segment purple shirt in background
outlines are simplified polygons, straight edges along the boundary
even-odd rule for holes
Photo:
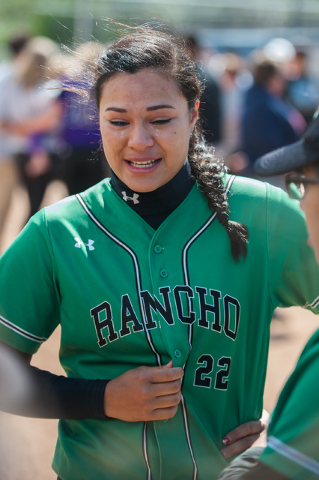
[[[64,106],[65,111],[63,117],[63,122],[61,126],[61,135],[65,142],[75,148],[81,148],[92,151],[96,150],[100,144],[100,134],[98,120],[98,113],[94,102],[82,99],[80,95],[76,93],[67,91],[63,91],[60,98]],[[66,81],[67,85],[72,85],[72,81]],[[77,83],[73,83],[74,87],[81,86]]]

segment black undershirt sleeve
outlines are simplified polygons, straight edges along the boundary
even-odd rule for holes
[[[30,365],[31,356],[0,342],[0,410],[9,413],[29,417],[55,419],[106,418],[104,412],[104,390],[109,380],[97,380],[75,379],[53,374]]]

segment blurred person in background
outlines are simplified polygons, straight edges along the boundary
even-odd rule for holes
[[[284,99],[286,88],[286,81],[279,67],[272,62],[267,60],[263,60],[254,65],[254,83],[247,93],[244,103],[241,131],[241,150],[247,158],[247,164],[245,168],[236,173],[245,176],[255,176],[253,169],[253,165],[257,158],[267,153],[272,150],[297,141],[301,136],[305,128],[306,123],[300,112]]]
[[[218,145],[220,155],[231,169],[237,171],[245,167],[245,159],[241,168],[240,164],[240,155],[237,153],[240,147],[240,140],[241,122],[244,97],[246,92],[251,86],[253,82],[253,77],[248,67],[247,60],[239,55],[232,52],[224,52],[226,53],[216,55],[211,59],[209,67],[219,73],[218,77],[221,94],[221,140]]]
[[[220,142],[221,138],[221,93],[218,82],[208,69],[208,66],[212,53],[210,49],[202,47],[198,42],[195,36],[188,36],[188,42],[193,52],[197,72],[204,86],[200,108],[200,112],[202,128],[205,139],[208,143],[215,146]]]
[[[280,395],[269,424],[266,450],[261,445],[249,449],[242,455],[232,462],[228,468],[220,475],[219,480],[302,480],[314,480],[319,478],[319,452],[318,448],[319,430],[319,390],[317,381],[319,370],[319,330],[317,330],[307,343],[298,361],[295,369],[288,380]],[[319,110],[303,135],[302,140],[269,153],[256,161],[255,168],[259,175],[264,176],[283,174],[288,174],[285,178],[286,187],[291,198],[300,201],[300,208],[304,211],[308,230],[308,238],[307,242],[314,250],[317,263],[319,263]],[[315,303],[319,301],[318,296]]]
[[[63,145],[64,179],[70,195],[78,193],[97,183],[110,174],[107,168],[107,163],[101,148],[101,138],[98,121],[98,115],[95,103],[91,100],[85,101],[74,91],[78,88],[83,90],[87,86],[83,77],[83,70],[86,66],[86,61],[98,58],[103,46],[97,42],[89,42],[81,45],[72,55],[67,55],[62,62],[62,71],[61,82],[66,88],[62,93],[60,99],[63,106],[63,117],[59,131]]]
[[[10,37],[7,43],[7,48],[10,58],[2,61],[0,64],[0,80],[1,80],[11,74],[15,63],[18,59],[20,54],[29,41],[30,37],[27,33],[16,33]]]
[[[15,159],[17,163],[21,179],[28,192],[30,203],[30,216],[37,212],[41,204],[47,185],[51,181],[55,162],[58,157],[57,152],[59,148],[55,132],[61,120],[63,109],[59,98],[60,92],[53,81],[48,79],[54,69],[50,67],[59,51],[55,43],[46,37],[35,37],[28,42],[13,70],[12,78],[2,93],[0,124],[1,132],[7,137],[7,142],[14,146]]]
[[[18,173],[16,164],[14,160],[14,154],[17,153],[17,147],[4,130],[0,128],[0,251],[1,249],[1,238],[9,206],[14,188],[18,182]],[[0,66],[0,119],[4,118],[6,114],[6,97],[12,83],[15,70],[17,69],[23,52],[29,40],[29,36],[25,34],[16,34],[9,39],[7,46],[11,57],[9,61],[3,62]]]
[[[307,52],[305,50],[297,49],[295,55],[286,66],[285,73],[287,80],[287,97],[293,106],[301,112],[307,123],[311,120],[319,102],[319,87],[318,82],[309,72],[309,60]]]

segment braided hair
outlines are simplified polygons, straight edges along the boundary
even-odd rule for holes
[[[213,151],[206,145],[200,126],[196,125],[190,140],[189,153],[188,157],[192,174],[198,184],[201,191],[207,200],[209,208],[216,213],[216,217],[220,223],[225,229],[230,241],[232,257],[237,262],[242,254],[245,259],[247,253],[248,231],[247,227],[240,223],[230,220],[229,215],[229,207],[224,185],[222,179],[227,170],[224,164],[221,160],[215,158]]]
[[[195,68],[192,51],[186,40],[176,32],[161,25],[144,24],[138,27],[130,27],[129,33],[123,36],[111,44],[101,55],[95,67],[93,80],[94,94],[98,109],[99,107],[103,86],[112,76],[122,72],[133,74],[147,68],[153,69],[175,81],[182,95],[186,98],[190,113],[194,107],[196,101],[200,98],[203,87]],[[222,160],[215,158],[214,149],[208,146],[205,142],[199,122],[197,122],[190,138],[188,157],[192,175],[197,182],[201,191],[207,200],[209,208],[216,213],[216,217],[227,233],[230,240],[231,253],[236,262],[242,254],[245,259],[247,253],[248,231],[243,224],[229,220],[229,208],[223,183],[223,177],[227,170]]]

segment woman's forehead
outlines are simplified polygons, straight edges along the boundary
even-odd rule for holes
[[[137,101],[147,103],[152,102],[168,102],[176,104],[187,103],[186,99],[181,93],[175,81],[158,70],[150,69],[145,69],[133,74],[124,72],[117,73],[104,83],[102,90],[102,95],[101,100],[104,102],[118,102],[122,104],[135,102]]]
[[[159,86],[163,88],[167,86],[174,89],[174,88],[178,90],[175,80],[168,75],[159,70],[151,68],[147,68],[139,71],[135,73],[123,72],[118,72],[113,75],[104,83],[103,88],[112,85],[113,89],[114,86],[122,88],[126,87],[130,88],[134,85],[138,86],[145,87],[145,85],[152,86],[152,85]]]

